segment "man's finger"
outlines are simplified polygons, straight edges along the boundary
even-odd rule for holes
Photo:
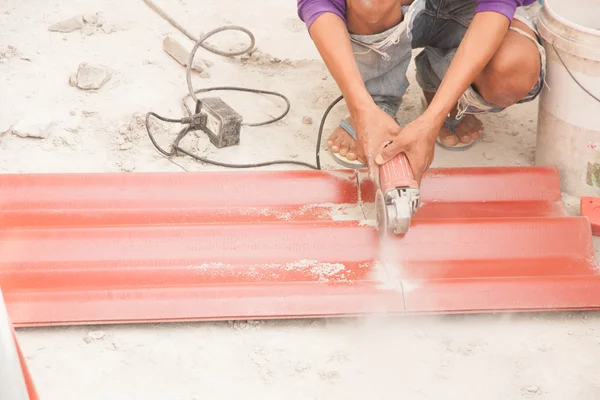
[[[376,157],[375,161],[379,166],[384,164],[405,150],[406,142],[402,136],[398,136],[392,142],[382,149]]]

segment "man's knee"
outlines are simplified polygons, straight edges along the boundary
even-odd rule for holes
[[[539,51],[533,42],[521,36],[520,41],[513,40],[504,43],[486,67],[481,75],[476,81],[476,86],[479,92],[486,101],[496,106],[505,108],[518,102],[528,94],[538,81],[541,67]]]

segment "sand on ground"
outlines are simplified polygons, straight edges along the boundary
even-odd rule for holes
[[[600,399],[600,315],[596,313],[547,314],[283,321],[259,321],[22,329],[17,334],[42,399],[146,399],[290,399],[294,400],[377,399]],[[141,117],[150,109],[166,116],[181,116],[179,100],[186,92],[184,69],[161,50],[164,37],[170,33],[190,47],[191,43],[140,1],[95,0],[81,1],[5,0],[0,10],[0,103],[0,171],[8,173],[81,172],[201,171],[213,168],[185,158],[169,161],[157,153],[146,138]],[[233,23],[253,30],[260,50],[249,59],[226,59],[201,50],[197,57],[213,62],[209,78],[194,77],[195,86],[236,85],[282,91],[293,101],[289,116],[273,126],[243,129],[241,146],[216,150],[203,135],[189,135],[184,144],[201,155],[227,161],[246,162],[286,157],[312,162],[317,125],[324,109],[339,93],[296,14],[295,1],[257,0],[253,2],[166,0],[159,3],[185,26],[197,33]],[[437,151],[434,166],[477,166],[532,165],[534,155],[537,102],[485,117],[485,138],[465,153]],[[278,115],[284,105],[269,98],[244,94],[221,94],[249,123]],[[98,91],[83,91],[68,84],[82,62],[106,67],[111,78]],[[400,115],[403,124],[420,114],[420,94],[411,68],[409,89]],[[48,26],[78,15],[87,16],[83,29],[69,33],[49,32]],[[243,46],[244,36],[227,33],[213,39],[212,44],[232,49]],[[342,106],[334,110],[327,126],[329,132],[346,113]],[[164,126],[158,135],[166,143],[174,127]],[[21,137],[8,131],[11,126],[25,136],[33,134],[47,138]],[[571,212],[578,213],[575,199],[566,198]],[[327,167],[336,167],[327,153],[323,154]],[[315,122],[311,125],[302,122],[306,115]]]

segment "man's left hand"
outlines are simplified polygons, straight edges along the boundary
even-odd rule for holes
[[[441,127],[440,124],[423,115],[404,127],[395,139],[378,154],[375,161],[378,165],[382,165],[396,156],[401,153],[405,153],[409,161],[416,181],[420,184],[423,175],[427,170],[433,161],[436,138]]]

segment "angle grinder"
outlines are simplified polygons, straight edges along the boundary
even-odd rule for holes
[[[408,158],[404,153],[400,154],[378,168],[378,189],[376,195],[376,212],[378,227],[380,234],[384,235],[391,231],[397,235],[403,235],[407,233],[411,223],[412,216],[418,209],[420,202],[420,193],[419,186],[414,177]]]

